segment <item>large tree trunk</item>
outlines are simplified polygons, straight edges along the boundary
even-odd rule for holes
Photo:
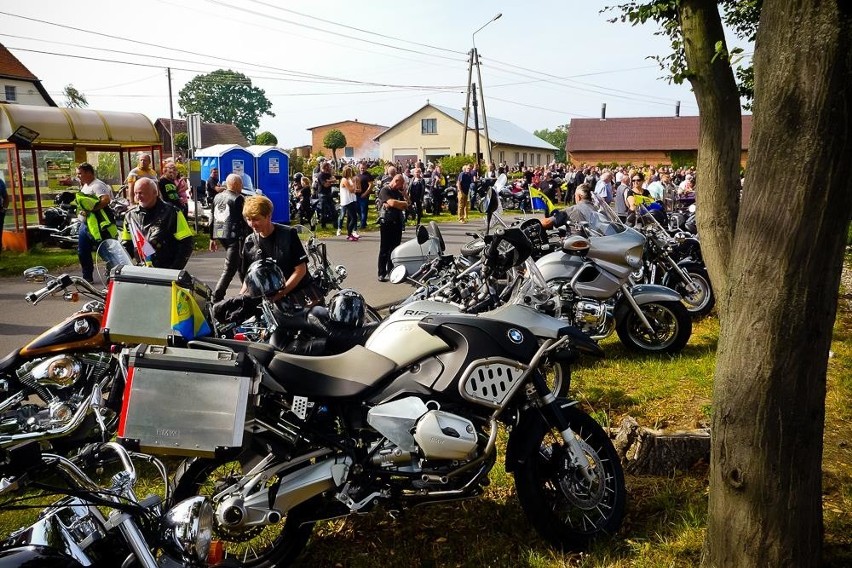
[[[678,12],[689,79],[695,93],[700,115],[700,124],[697,166],[698,182],[696,190],[698,223],[702,240],[702,250],[720,308],[726,303],[731,254],[739,201],[739,173],[742,144],[742,125],[738,91],[731,66],[727,58],[717,56],[716,43],[720,42],[725,51],[724,35],[716,0],[683,0]]]
[[[721,329],[714,386],[709,514],[705,564],[712,566],[819,566],[822,543],[821,469],[827,360],[836,308],[844,242],[852,208],[852,4],[848,0],[810,1],[764,0],[756,45],[754,122],[746,182],[732,250],[729,289],[735,291],[720,310]]]

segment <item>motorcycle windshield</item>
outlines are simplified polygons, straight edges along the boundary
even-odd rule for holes
[[[593,235],[602,236],[606,236],[618,234],[624,232],[628,228],[618,216],[615,212],[599,195],[592,193],[592,204],[598,213],[588,221],[588,228]]]
[[[99,258],[105,261],[110,270],[116,267],[127,265],[133,265],[133,261],[119,241],[115,239],[104,239],[97,248],[97,254]]]

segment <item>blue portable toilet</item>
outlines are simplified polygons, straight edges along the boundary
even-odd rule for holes
[[[245,149],[255,157],[255,175],[256,187],[262,190],[263,194],[273,202],[273,222],[290,223],[289,172],[289,155],[278,147],[265,145],[252,145]]]
[[[201,177],[204,181],[209,178],[210,172],[214,167],[219,169],[219,178],[223,184],[227,176],[232,173],[242,171],[246,173],[252,181],[252,188],[258,187],[255,171],[255,162],[254,155],[236,144],[219,144],[200,149],[195,152],[195,156],[201,163]]]

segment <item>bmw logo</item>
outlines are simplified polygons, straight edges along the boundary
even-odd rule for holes
[[[511,328],[507,334],[510,341],[516,344],[522,343],[523,339],[523,335],[521,331],[515,328]]]

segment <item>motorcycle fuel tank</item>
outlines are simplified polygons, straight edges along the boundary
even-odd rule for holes
[[[429,315],[452,313],[459,313],[458,307],[444,303],[425,300],[410,303],[393,313],[381,323],[369,338],[365,345],[367,349],[380,354],[394,361],[398,367],[402,367],[429,356],[449,349],[448,345],[441,339],[427,332],[419,327],[420,320]]]

